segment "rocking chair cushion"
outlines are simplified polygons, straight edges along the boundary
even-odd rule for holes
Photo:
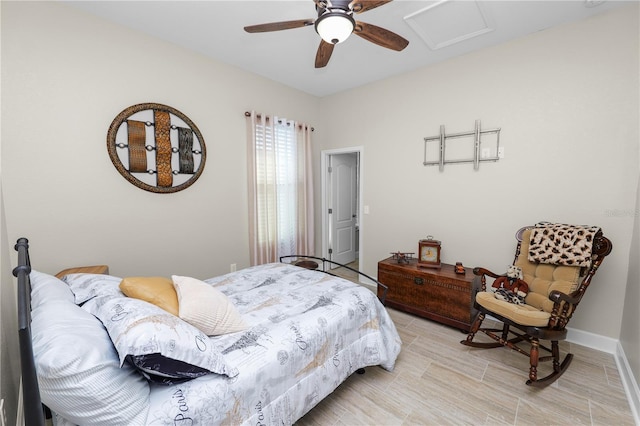
[[[527,326],[546,327],[549,321],[550,313],[539,309],[533,306],[526,304],[519,305],[496,299],[493,292],[484,291],[486,292],[478,292],[476,296],[476,302],[480,305],[488,310],[504,317],[518,324]]]
[[[568,294],[576,290],[580,280],[580,267],[535,263],[528,260],[529,243],[531,230],[524,231],[520,254],[516,260],[515,265],[522,269],[524,281],[529,285],[529,292],[525,300],[526,304],[530,305],[535,308],[543,310],[550,314],[554,304],[548,297],[551,292],[555,290]]]

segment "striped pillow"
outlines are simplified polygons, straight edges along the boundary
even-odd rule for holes
[[[172,275],[172,279],[177,293],[179,306],[179,317],[209,336],[213,336],[242,331],[248,328],[246,324],[233,304],[224,294],[212,286],[194,278]]]

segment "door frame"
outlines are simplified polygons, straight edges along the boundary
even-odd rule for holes
[[[361,270],[363,264],[364,254],[364,248],[362,243],[362,239],[364,226],[363,201],[363,181],[364,147],[361,146],[324,150],[321,151],[321,186],[322,248],[322,257],[329,259],[329,255],[328,251],[330,226],[329,228],[328,200],[330,191],[328,183],[328,168],[329,160],[332,155],[354,153],[358,153],[358,185],[357,189],[358,193],[358,253],[359,269]]]

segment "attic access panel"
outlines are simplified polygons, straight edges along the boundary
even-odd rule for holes
[[[144,103],[125,108],[111,123],[107,136],[107,147],[111,161],[122,176],[137,187],[154,193],[168,193],[177,192],[191,186],[200,176],[204,168],[206,157],[206,149],[203,137],[196,125],[185,115],[176,109],[165,105],[153,103]]]
[[[494,31],[495,27],[492,21],[479,2],[475,1],[457,1],[444,0],[440,1],[432,1],[424,8],[404,17],[407,23],[433,51],[445,47]]]

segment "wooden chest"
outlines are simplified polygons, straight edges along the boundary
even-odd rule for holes
[[[465,274],[455,274],[453,265],[443,263],[440,269],[417,267],[417,259],[412,259],[409,264],[398,264],[396,260],[391,257],[378,263],[378,280],[389,287],[386,299],[386,305],[404,311],[467,331],[468,331],[477,311],[473,307],[476,293],[480,290],[480,280],[473,273],[471,268],[465,268]]]

